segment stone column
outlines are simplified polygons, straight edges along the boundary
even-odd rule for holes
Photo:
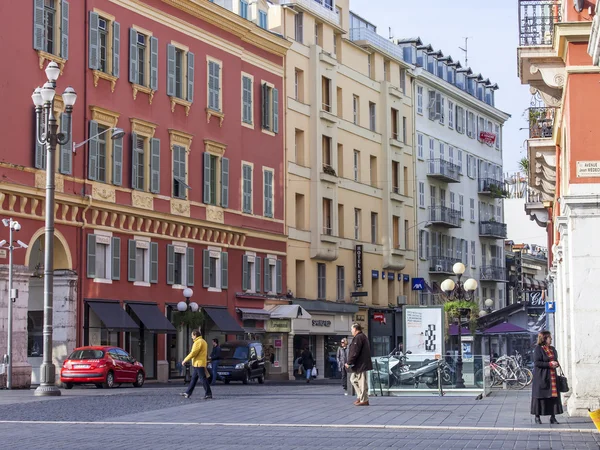
[[[77,277],[76,273],[70,270],[54,270],[54,279],[53,346],[53,361],[57,369],[57,383],[59,383],[59,375],[63,362],[76,346],[77,318]]]
[[[316,335],[316,350],[315,354],[316,360],[316,365],[318,373],[318,379],[323,379],[325,374],[325,364],[324,341],[324,335]]]
[[[295,354],[294,351],[294,333],[289,333],[287,341],[288,353],[288,380],[295,380],[294,367]]]
[[[13,305],[12,365],[12,388],[29,388],[31,384],[31,366],[27,361],[27,347],[28,343],[27,324],[27,317],[29,294],[29,288],[30,272],[28,267],[13,264],[13,288],[18,290],[18,297]],[[9,294],[8,289],[8,265],[0,265],[0,358],[7,353],[8,311]],[[6,378],[3,374],[0,378],[1,386],[6,386]]]

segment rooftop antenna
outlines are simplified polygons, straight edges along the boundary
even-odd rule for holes
[[[392,40],[394,36],[393,35],[391,27],[389,27],[389,40]]]
[[[468,39],[471,37],[465,37],[465,48],[459,47],[460,50],[464,52],[465,56],[465,67],[469,67],[468,64]]]

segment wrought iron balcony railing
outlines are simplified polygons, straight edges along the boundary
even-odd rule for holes
[[[461,227],[460,211],[443,206],[434,206],[429,208],[430,222],[437,224],[445,225],[450,228],[457,228]]]
[[[493,178],[479,178],[479,188],[478,192],[481,194],[488,195],[494,198],[503,198],[508,197],[509,193],[505,186],[504,182]]]
[[[460,259],[453,258],[444,256],[431,256],[429,259],[430,266],[429,271],[434,272],[445,274],[453,274],[453,267],[455,263],[460,262]]]
[[[507,236],[507,225],[504,223],[493,221],[481,221],[479,227],[479,232],[480,236],[495,237],[505,239]]]
[[[522,47],[547,46],[552,45],[554,30],[554,24],[561,22],[561,0],[519,0],[519,45]]]
[[[389,40],[381,36],[374,31],[366,28],[352,28],[350,31],[350,40],[354,42],[357,41],[365,41],[374,47],[393,58],[399,60],[403,60],[404,56],[402,47],[395,44]]]
[[[430,159],[428,162],[428,176],[446,181],[447,182],[460,182],[459,170],[459,166],[455,164],[442,159]]]
[[[480,270],[480,280],[487,281],[506,281],[506,268],[499,266],[490,265],[486,266],[482,266]]]
[[[531,107],[529,110],[529,138],[533,139],[546,138],[552,138],[554,121],[556,108],[550,107]]]

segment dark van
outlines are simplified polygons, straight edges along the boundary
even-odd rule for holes
[[[221,357],[218,368],[218,379],[227,384],[231,381],[242,381],[243,384],[247,384],[250,380],[255,379],[261,384],[264,383],[265,375],[265,362],[262,344],[258,342],[244,341],[231,341],[221,344]],[[210,362],[207,367],[211,368]]]

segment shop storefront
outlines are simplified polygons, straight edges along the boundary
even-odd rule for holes
[[[403,336],[402,329],[402,314],[400,309],[375,309],[371,308],[368,312],[369,324],[368,328],[369,332],[368,334],[370,342],[372,356],[387,356],[402,343]]]
[[[275,318],[266,321],[265,326],[266,332],[264,336],[263,345],[265,352],[267,371],[267,379],[288,380],[288,335],[291,330],[291,323],[289,319],[281,319]]]

